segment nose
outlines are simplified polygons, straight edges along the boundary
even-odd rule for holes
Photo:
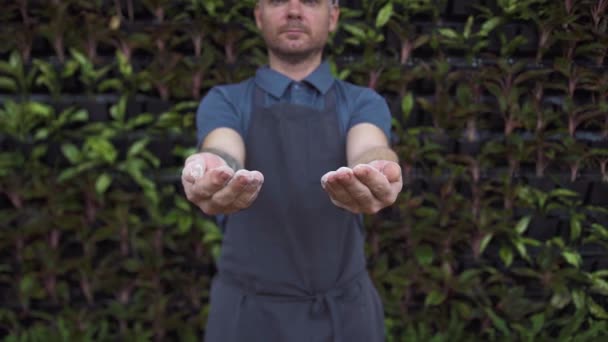
[[[301,5],[300,0],[288,0],[288,9],[287,7],[288,13],[288,18],[293,19],[300,19],[301,17]]]

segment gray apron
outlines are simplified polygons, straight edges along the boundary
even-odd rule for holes
[[[320,184],[320,178],[325,173],[346,165],[345,139],[339,128],[335,88],[330,89],[325,97],[325,109],[320,111],[308,107],[282,103],[264,108],[264,91],[255,87],[251,120],[245,140],[246,150],[246,169],[261,171],[265,181],[258,197],[251,207],[227,217],[221,255],[218,264],[218,272],[211,285],[211,306],[205,334],[205,341],[210,342],[378,342],[384,340],[383,308],[379,297],[367,273],[364,251],[364,233],[360,216],[334,206]]]

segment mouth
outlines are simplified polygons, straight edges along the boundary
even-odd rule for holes
[[[282,33],[293,34],[297,34],[306,33],[306,29],[303,27],[293,25],[295,26],[287,26],[282,28],[281,31]]]

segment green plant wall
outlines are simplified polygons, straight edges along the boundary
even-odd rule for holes
[[[337,77],[375,89],[388,100],[393,116],[393,144],[401,159],[406,184],[395,206],[366,219],[368,267],[385,305],[387,341],[599,341],[608,337],[608,4],[607,0],[343,0],[341,22],[325,53]],[[222,237],[217,226],[184,198],[179,177],[184,158],[195,150],[194,114],[201,98],[211,86],[249,78],[266,59],[264,46],[251,17],[254,1],[194,0],[17,0],[4,4],[0,16],[0,318],[0,336],[7,341],[200,341],[209,308],[208,291]]]

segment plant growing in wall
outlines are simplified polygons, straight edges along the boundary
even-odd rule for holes
[[[177,75],[176,70],[182,58],[182,55],[174,51],[175,47],[183,41],[185,37],[177,35],[176,25],[173,23],[163,23],[157,25],[149,30],[148,36],[152,44],[147,47],[151,50],[149,52],[154,56],[150,64],[146,68],[149,73],[149,79],[156,89],[163,100],[168,100],[170,96],[171,83]]]
[[[86,95],[91,96],[98,92],[99,87],[101,83],[107,76],[111,70],[112,65],[101,66],[97,67],[92,59],[91,59],[76,49],[70,49],[70,55],[71,57],[66,64],[65,70],[64,72],[68,77],[77,73],[80,84],[84,85],[84,91]]]
[[[86,0],[78,3],[78,10],[80,10],[78,23],[84,26],[83,34],[78,36],[75,42],[71,45],[76,47],[85,54],[88,60],[95,64],[98,62],[98,51],[99,43],[105,43],[110,41],[110,28],[106,18],[104,15],[104,4],[102,0],[90,1]]]
[[[14,50],[6,61],[0,60],[0,89],[11,93],[18,94],[20,98],[24,100],[28,98],[33,87],[38,73],[36,68],[32,68],[25,65],[21,55]]]
[[[421,0],[415,1],[393,0],[392,3],[393,10],[388,21],[387,26],[398,37],[400,45],[400,49],[397,54],[400,65],[405,65],[410,63],[414,51],[429,42],[430,38],[430,34],[422,34],[418,35],[416,31],[416,27],[412,21],[412,17],[420,15],[426,15],[430,14],[435,19],[439,16],[437,9],[442,6],[431,0]],[[391,7],[390,3],[384,6]]]
[[[69,9],[70,3],[68,2],[57,0],[52,0],[44,7],[43,11],[46,22],[41,25],[40,30],[40,34],[46,38],[52,46],[56,56],[61,64],[63,64],[65,60],[65,44],[70,35],[75,33],[73,20],[69,13]]]
[[[484,77],[485,79],[484,85],[488,92],[495,98],[498,103],[498,111],[503,119],[504,135],[507,145],[507,157],[509,165],[509,174],[511,178],[518,168],[521,161],[526,159],[529,153],[529,147],[526,146],[520,135],[515,135],[515,130],[526,127],[525,123],[535,116],[534,107],[527,97],[527,86],[530,86],[531,82],[543,76],[548,74],[548,70],[526,70],[524,60],[511,65],[507,60],[501,59],[496,66],[486,68]]]
[[[218,67],[212,74],[217,83],[229,83],[239,81],[251,75],[251,66],[260,66],[265,60],[265,55],[262,51],[263,41],[250,15],[249,9],[254,7],[255,1],[249,0],[230,3],[220,0],[204,1],[204,7],[206,11],[207,20],[211,22],[212,32],[209,37],[220,47],[224,58],[213,58],[218,63]],[[247,55],[248,59],[238,59],[243,54]]]
[[[185,72],[191,76],[191,95],[193,99],[198,99],[211,66],[216,60],[215,48],[210,44],[205,44],[207,37],[211,34],[212,28],[208,10],[205,4],[210,4],[209,2],[201,0],[191,0],[188,4],[185,11],[174,19],[191,40],[194,56],[186,56],[183,61],[185,64]]]
[[[361,84],[365,84],[372,89],[377,89],[381,86],[380,79],[386,66],[386,63],[378,52],[380,43],[385,42],[384,29],[394,12],[393,1],[387,1],[384,5],[382,2],[373,0],[363,0],[361,10],[344,9],[343,14],[344,18],[359,18],[354,22],[350,22],[344,19],[340,27],[350,35],[345,40],[346,44],[362,48],[362,55],[349,69],[356,72],[350,76],[354,78],[355,83]],[[363,79],[357,80],[359,73]]]
[[[555,62],[555,69],[563,78],[565,82],[553,83],[552,88],[560,90],[564,95],[562,107],[563,112],[566,113],[568,120],[568,133],[571,137],[575,137],[576,132],[580,125],[587,123],[591,120],[604,114],[598,111],[593,103],[589,104],[582,104],[577,102],[575,93],[582,88],[584,84],[588,83],[594,72],[590,70],[575,64],[570,60],[563,58],[558,58]]]
[[[434,93],[432,98],[417,97],[417,101],[422,109],[426,112],[431,115],[432,125],[437,134],[453,133],[452,128],[459,123],[452,117],[456,112],[456,100],[450,95],[450,90],[458,81],[459,73],[453,69],[447,59],[440,57],[429,63],[422,64],[422,67],[426,74],[428,79],[433,81],[433,85]]]
[[[591,18],[593,23],[592,34],[594,37],[593,41],[597,43],[594,45],[595,55],[595,65],[599,67],[603,66],[607,55],[608,55],[608,19],[605,18],[608,16],[608,0],[598,0],[591,4]]]
[[[549,82],[549,71],[545,71],[538,74],[530,80],[535,82],[529,97],[524,100],[527,103],[523,106],[528,110],[530,115],[524,116],[523,125],[527,132],[532,132],[533,136],[527,141],[527,145],[530,149],[530,153],[534,153],[536,158],[535,163],[535,175],[539,178],[543,177],[548,166],[558,155],[565,148],[555,137],[562,134],[562,125],[560,112],[554,109],[555,106],[548,101],[545,94],[545,90],[548,86]]]
[[[479,58],[489,45],[490,41],[489,35],[501,24],[501,18],[491,16],[481,24],[477,30],[475,30],[475,18],[472,14],[468,19],[461,33],[447,27],[441,27],[437,29],[440,47],[455,50],[464,50],[465,60],[468,65],[461,69],[461,76],[466,83],[458,85],[457,96],[460,105],[457,110],[459,117],[466,120],[466,126],[465,137],[470,142],[474,142],[478,140],[478,116],[484,112],[484,106],[482,102],[483,84],[482,72],[479,68],[480,60]]]
[[[127,95],[132,98],[140,91],[147,91],[151,88],[149,73],[147,70],[138,71],[132,63],[127,55],[120,51],[116,51],[116,56],[115,67],[118,71],[118,74],[114,77],[107,78],[100,82],[98,91],[105,92],[112,90],[118,93]]]
[[[169,11],[171,6],[175,2],[171,0],[143,0],[142,2],[145,7],[153,14],[157,23],[163,23]]]
[[[591,92],[591,107],[583,123],[586,126],[591,129],[599,129],[600,133],[600,137],[604,140],[608,138],[608,73],[594,72],[592,71],[581,85],[581,89]]]
[[[36,26],[38,24],[36,19],[30,15],[31,8],[30,8],[28,0],[17,0],[9,4],[6,12],[6,20],[13,19],[12,15],[18,13],[21,19],[16,22],[13,22],[9,25],[2,25],[2,32],[5,39],[2,49],[6,49],[7,52],[16,49],[20,54],[21,59],[27,63],[30,61],[33,42],[34,38],[38,33]]]

